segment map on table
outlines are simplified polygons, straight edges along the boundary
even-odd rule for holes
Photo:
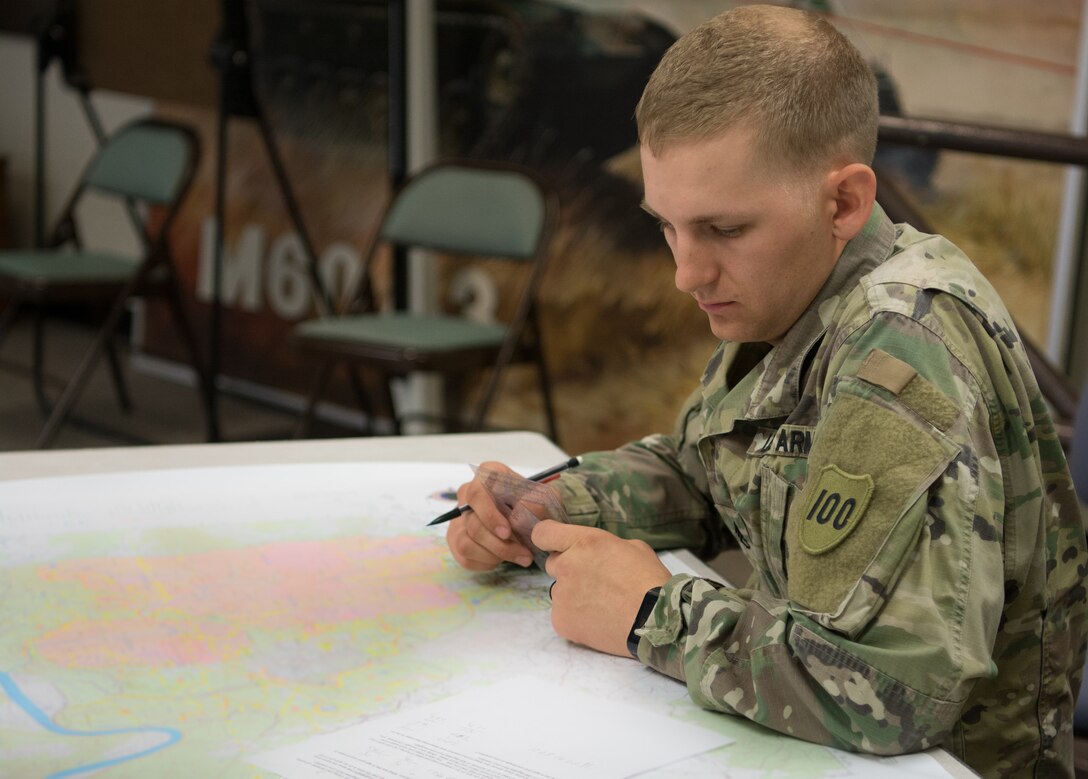
[[[551,631],[546,575],[513,568],[482,575],[460,570],[445,547],[445,527],[425,528],[426,522],[452,505],[433,496],[472,477],[468,466],[443,463],[341,463],[151,471],[0,482],[0,776],[27,777],[249,777],[266,775],[246,757],[524,673],[588,693],[662,711],[726,733],[738,743],[653,773],[657,776],[812,777],[947,776],[927,755],[880,762],[779,737],[734,717],[701,711],[688,700],[684,686],[628,660],[601,655],[565,642]]]

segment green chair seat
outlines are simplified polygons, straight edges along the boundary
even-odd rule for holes
[[[494,347],[501,345],[508,329],[502,324],[473,322],[469,320],[439,315],[422,315],[397,312],[370,315],[350,316],[312,320],[297,325],[295,332],[298,337],[335,341],[343,343],[366,343],[386,347],[425,352]]]
[[[418,371],[443,378],[443,420],[448,431],[466,429],[465,411],[471,413],[467,429],[481,430],[506,366],[516,363],[535,363],[549,435],[557,437],[555,418],[537,314],[536,295],[548,255],[548,243],[559,206],[554,192],[529,171],[511,163],[449,160],[434,163],[413,175],[396,189],[366,250],[360,283],[344,309],[347,315],[327,313],[321,318],[296,325],[293,340],[302,351],[321,358],[296,435],[307,435],[317,402],[335,365],[344,364],[354,394],[369,423],[375,416],[370,394],[380,392],[379,407],[391,417],[395,431],[400,432],[400,418],[392,389],[393,381]],[[481,324],[461,314],[421,314],[398,311],[378,313],[374,294],[379,280],[371,278],[373,260],[379,248],[418,247],[470,260],[485,275],[484,265],[503,264],[502,286],[495,283],[496,305],[507,321]],[[435,290],[435,300],[462,300],[461,292]],[[438,283],[452,284],[458,274],[443,274]],[[473,386],[470,373],[481,372],[481,381]],[[472,412],[467,397],[477,395]]]
[[[121,283],[131,278],[138,268],[138,262],[110,253],[93,251],[83,252],[61,252],[45,250],[14,250],[0,252],[0,274],[26,282],[46,284]]]

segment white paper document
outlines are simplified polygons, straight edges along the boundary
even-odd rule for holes
[[[731,743],[729,737],[642,708],[609,701],[525,675],[381,718],[254,757],[251,761],[288,779],[357,779],[425,777],[432,779],[618,779],[631,776]]]

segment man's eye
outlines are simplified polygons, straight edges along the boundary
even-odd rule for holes
[[[670,229],[671,229],[671,225],[664,221],[659,220],[657,224],[659,231],[663,233]]]
[[[729,238],[735,238],[740,236],[743,231],[743,227],[720,227],[712,226],[711,229],[714,234],[720,237]]]

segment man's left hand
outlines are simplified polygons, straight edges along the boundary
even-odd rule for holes
[[[544,520],[536,525],[532,533],[532,541],[539,548],[549,553],[546,571],[557,580],[552,589],[552,625],[560,636],[598,650],[621,656],[629,656],[626,639],[646,592],[665,583],[671,575],[658,559],[651,547],[642,541],[621,539],[604,530]]]

